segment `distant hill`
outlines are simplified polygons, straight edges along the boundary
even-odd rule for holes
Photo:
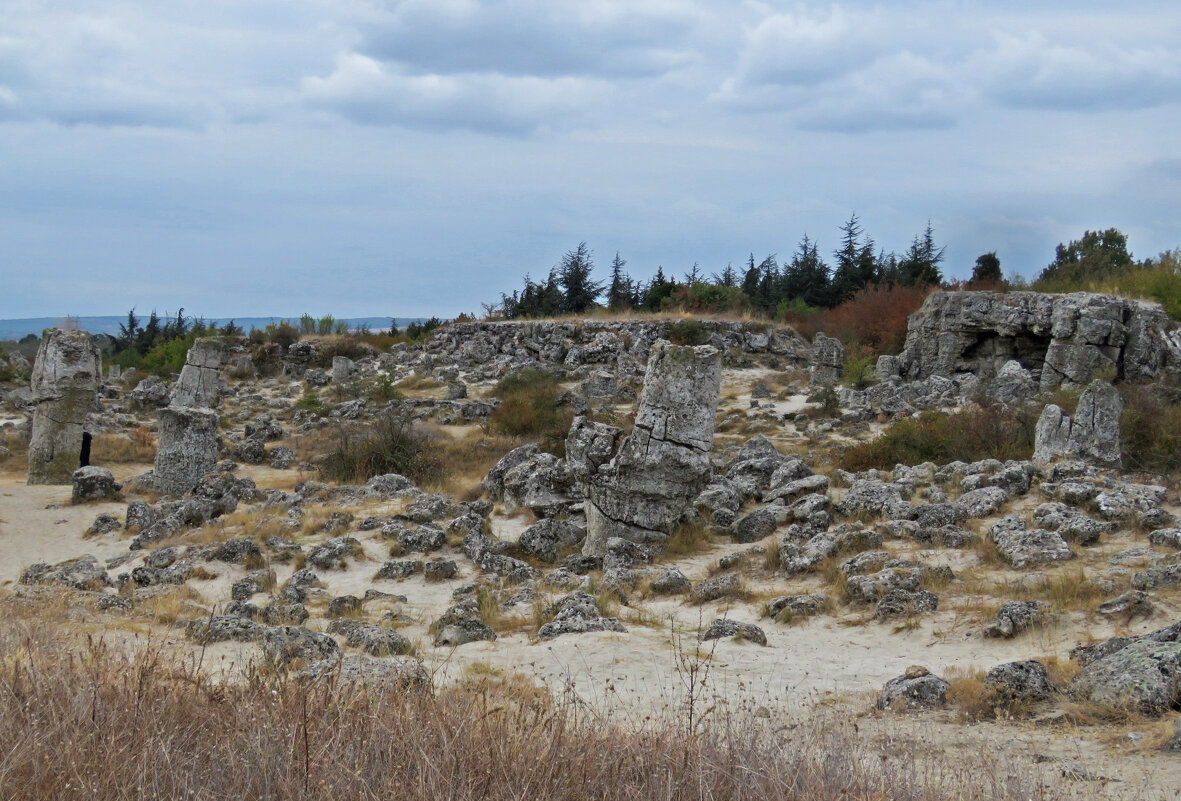
[[[39,336],[44,329],[60,324],[64,318],[47,318],[0,319],[0,340],[17,340],[31,333]],[[78,327],[92,334],[104,334],[117,335],[120,330],[119,326],[127,320],[125,316],[99,316],[74,318]],[[247,332],[256,328],[263,328],[268,324],[285,320],[298,326],[299,317],[249,317],[232,319]],[[366,326],[375,331],[388,328],[391,317],[366,317],[362,318],[342,318],[352,330]],[[399,329],[413,322],[422,322],[427,318],[395,318]],[[231,318],[207,318],[204,322],[220,325],[229,322]]]

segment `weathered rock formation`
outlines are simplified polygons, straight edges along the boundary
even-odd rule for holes
[[[811,379],[812,383],[831,386],[838,383],[842,377],[845,357],[845,349],[840,340],[827,336],[822,333],[817,333],[814,339],[812,351]]]
[[[186,362],[182,370],[170,404],[175,407],[193,407],[214,408],[220,404],[220,370],[224,352],[224,345],[220,339],[213,338],[197,339],[186,355]]]
[[[84,422],[96,399],[101,372],[101,363],[98,350],[89,333],[78,330],[69,331],[52,328],[44,331],[30,381],[31,394],[36,405],[28,451],[28,484],[70,484],[75,470],[79,467]]]
[[[1181,336],[1158,304],[1092,293],[1048,294],[1025,292],[936,292],[928,297],[919,311],[911,315],[905,347],[895,363],[901,377],[911,380],[973,372],[983,380],[991,379],[1011,359],[1030,371],[1040,388],[1081,386],[1103,373],[1131,380],[1148,379],[1163,370],[1181,368]]]
[[[203,476],[215,468],[218,455],[218,415],[211,410],[195,407],[168,407],[159,411],[158,442],[154,473],[155,488],[160,492],[180,496],[193,490]]]
[[[1036,425],[1034,462],[1046,465],[1058,456],[1070,456],[1098,466],[1119,468],[1122,464],[1120,448],[1120,422],[1123,406],[1119,393],[1113,385],[1095,379],[1081,396],[1073,419],[1065,415],[1058,406],[1051,404],[1045,407]]]
[[[476,369],[494,378],[510,367],[517,369],[524,366],[559,366],[572,371],[584,370],[587,375],[604,370],[621,382],[642,377],[653,343],[669,338],[673,321],[614,321],[586,320],[566,322],[541,321],[452,323],[434,333],[421,357],[411,349],[392,352],[394,361],[441,357],[466,370]],[[737,363],[753,354],[773,355],[794,366],[807,367],[813,364],[813,346],[790,327],[725,321],[695,320],[704,343],[719,349],[726,363]]]
[[[608,426],[573,425],[568,448],[573,473],[585,482],[587,528],[584,555],[603,556],[609,538],[618,537],[640,544],[661,546],[679,517],[709,482],[713,471],[709,460],[720,388],[722,354],[712,346],[675,346],[662,340],[652,346],[634,428],[611,458],[604,460],[606,446],[614,442],[615,434]],[[580,441],[589,434],[590,442]]]

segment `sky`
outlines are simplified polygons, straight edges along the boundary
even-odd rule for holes
[[[634,277],[685,273],[695,262],[706,274],[773,253],[787,259],[805,233],[830,255],[851,213],[880,247],[900,252],[931,222],[948,277],[966,277],[979,254],[996,250],[1006,273],[1032,276],[1050,262],[1055,245],[1113,225],[1125,232],[1138,259],[1181,245],[1181,2],[1119,2],[752,2],[721,0],[0,0],[0,318],[176,310],[213,317],[318,314],[413,317],[473,312],[549,269],[582,240],[592,249],[601,279],[617,251]]]

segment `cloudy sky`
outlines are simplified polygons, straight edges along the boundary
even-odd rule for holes
[[[618,249],[635,275],[742,264],[748,253],[789,255],[805,232],[831,253],[841,224],[854,211],[879,245],[901,251],[931,219],[951,276],[965,276],[979,253],[996,249],[1006,270],[1031,275],[1052,259],[1054,245],[1094,228],[1120,227],[1139,258],[1181,245],[1181,4],[1174,1],[749,2],[717,0],[0,0],[0,317],[119,314],[134,306],[224,316],[313,314],[414,316],[472,311],[548,268],[581,240],[589,242],[602,272]]]

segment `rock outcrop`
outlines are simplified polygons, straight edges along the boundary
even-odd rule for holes
[[[213,338],[197,339],[187,353],[186,362],[181,372],[170,404],[175,407],[192,407],[215,408],[220,404],[220,371],[224,353],[224,343],[219,339]]]
[[[567,453],[583,454],[591,463],[574,464],[572,473],[585,477],[587,532],[583,553],[590,556],[603,556],[609,538],[618,537],[643,545],[662,546],[674,524],[713,477],[709,454],[714,431],[721,376],[721,353],[712,346],[676,346],[664,341],[653,344],[634,428],[611,459],[603,462],[601,450],[578,440]],[[613,442],[613,433],[595,427],[593,440],[597,443]],[[588,432],[585,425],[574,425],[571,436]]]
[[[74,472],[79,468],[85,418],[94,405],[101,376],[101,363],[98,349],[86,331],[50,328],[44,331],[30,380],[30,387],[35,408],[28,450],[28,484],[71,484]]]
[[[1074,419],[1065,415],[1059,407],[1052,404],[1045,407],[1036,425],[1034,461],[1039,464],[1047,464],[1060,456],[1070,456],[1098,466],[1118,468],[1122,464],[1120,446],[1120,420],[1124,405],[1116,388],[1106,381],[1094,380],[1080,398]]]
[[[618,381],[636,380],[642,377],[652,346],[659,340],[669,340],[674,321],[618,321],[584,320],[579,321],[469,322],[453,323],[436,332],[426,346],[425,356],[433,360],[443,359],[461,368],[497,377],[505,370],[531,366],[555,366],[589,375],[603,370]],[[764,354],[776,357],[791,365],[805,368],[815,363],[813,345],[789,327],[726,321],[696,321],[703,341],[719,350],[725,363],[737,363],[752,355]],[[395,360],[412,359],[414,351],[392,354]]]
[[[211,410],[195,407],[167,407],[159,411],[158,442],[154,473],[154,485],[157,490],[172,495],[181,496],[193,490],[205,474],[214,470],[219,452],[217,431],[218,415]]]
[[[919,311],[910,317],[907,339],[897,363],[900,376],[911,381],[935,375],[950,377],[960,373],[974,373],[983,380],[991,380],[1009,360],[1016,360],[1035,377],[1040,388],[1083,386],[1098,374],[1108,373],[1131,380],[1148,379],[1163,370],[1181,367],[1181,335],[1173,331],[1170,320],[1158,304],[1092,293],[1048,294],[1025,292],[936,292],[928,297]]]

